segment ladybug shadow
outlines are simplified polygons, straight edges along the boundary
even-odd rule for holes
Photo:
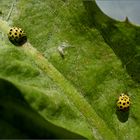
[[[120,122],[124,123],[128,120],[129,114],[129,110],[125,111],[121,111],[117,109],[116,112],[117,117]]]

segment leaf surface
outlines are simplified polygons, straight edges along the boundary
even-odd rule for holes
[[[3,128],[7,130],[13,126],[13,136],[16,131],[18,137],[29,137],[33,138],[32,133],[36,133],[36,137],[51,138],[76,138],[99,139],[104,139],[108,140],[117,139],[123,140],[130,139],[138,140],[140,131],[139,124],[139,82],[139,58],[139,41],[137,38],[140,32],[139,28],[129,23],[116,21],[103,14],[94,1],[87,1],[73,0],[69,1],[57,0],[51,1],[21,0],[16,3],[14,15],[12,15],[13,26],[20,26],[26,31],[28,38],[28,42],[21,47],[16,47],[12,46],[5,35],[9,28],[7,23],[2,20],[0,22],[0,29],[5,34],[0,43],[0,78],[7,80],[17,89],[17,95],[21,96],[24,101],[29,107],[25,108],[23,101],[20,104],[19,101],[15,102],[13,97],[7,100],[6,92],[1,92],[2,99],[1,104],[5,112],[1,113],[9,115],[2,115],[1,120]],[[123,92],[127,92],[130,96],[132,103],[130,110],[124,113],[116,110],[116,102],[118,95]],[[13,108],[15,114],[20,114],[21,118],[19,122],[23,119],[26,123],[33,119],[34,129],[25,124],[22,129],[16,126],[13,122],[14,119],[9,114]],[[64,50],[64,58],[62,58],[58,50],[64,43],[66,47]],[[4,103],[12,104],[9,109]],[[26,116],[24,120],[22,116]],[[35,128],[39,128],[38,132]],[[22,131],[26,129],[29,131]]]

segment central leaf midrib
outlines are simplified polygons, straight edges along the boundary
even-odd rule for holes
[[[101,134],[102,138],[107,140],[112,139],[110,140],[116,139],[115,135],[113,133],[107,126],[103,120],[99,117],[91,106],[84,98],[75,88],[58,70],[45,58],[35,49],[30,45],[32,44],[25,44],[23,48],[25,52],[29,55],[30,54],[34,58],[35,62],[41,70],[48,74],[48,75],[51,79],[57,83],[57,84],[66,94],[68,98],[86,118],[87,122],[88,120],[89,125],[93,127],[92,129],[97,129],[99,133],[97,134]],[[99,138],[98,136],[97,140]]]

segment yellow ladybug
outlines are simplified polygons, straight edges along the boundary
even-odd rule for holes
[[[11,42],[15,45],[18,46],[22,45],[27,41],[27,37],[23,30],[20,28],[16,27],[12,27],[12,29],[11,27],[8,33],[8,37]]]
[[[118,107],[120,111],[128,111],[131,103],[130,104],[130,99],[128,95],[124,94],[121,94],[119,97],[119,98],[117,102],[117,107]]]

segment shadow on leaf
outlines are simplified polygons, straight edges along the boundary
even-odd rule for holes
[[[8,81],[4,80],[5,79],[0,79],[0,127],[0,138],[6,139],[7,138],[30,138],[45,139],[50,138],[48,139],[65,138],[72,138],[83,139],[84,137],[75,133],[69,131],[61,127],[55,125],[45,119],[36,111],[35,111],[25,99],[23,95],[17,87]],[[11,129],[17,130],[18,133],[19,131],[20,137],[18,134],[14,133],[11,132],[9,137],[9,132],[5,132],[8,131],[13,131]],[[7,128],[6,129],[5,124],[9,124],[6,126],[10,127],[11,128]]]
[[[116,112],[117,117],[120,122],[124,123],[128,120],[129,114],[129,110],[124,112],[117,109]]]

